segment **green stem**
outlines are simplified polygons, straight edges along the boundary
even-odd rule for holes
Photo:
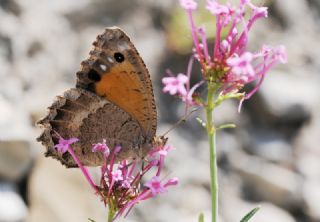
[[[106,221],[111,222],[112,222],[114,218],[116,212],[115,211],[113,207],[113,203],[112,205],[111,201],[109,201],[108,208],[109,208],[108,213],[108,220]]]
[[[206,112],[207,123],[206,125],[209,143],[210,155],[210,172],[211,182],[210,189],[211,187],[212,209],[212,222],[217,222],[218,220],[218,180],[217,169],[216,136],[216,131],[215,127],[213,123],[213,111],[215,107],[214,99],[214,95],[216,91],[216,85],[212,83],[208,83],[208,99],[207,103]]]

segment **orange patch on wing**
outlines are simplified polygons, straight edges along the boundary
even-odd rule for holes
[[[95,89],[97,94],[104,97],[124,110],[137,120],[146,133],[148,129],[148,124],[151,117],[151,113],[148,106],[148,96],[144,89],[143,82],[139,79],[139,75],[135,73],[134,68],[129,62],[125,61],[118,65],[114,65],[110,71],[102,75],[102,79],[95,84]]]

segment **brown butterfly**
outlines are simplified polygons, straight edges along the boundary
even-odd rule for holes
[[[142,59],[127,35],[120,29],[116,27],[105,28],[104,34],[98,35],[88,58],[81,63],[81,68],[77,75],[76,88],[68,89],[62,96],[58,96],[56,100],[49,108],[49,113],[43,119],[38,122],[44,129],[43,133],[36,139],[48,148],[45,156],[52,156],[68,167],[77,167],[76,163],[68,153],[59,154],[53,146],[58,143],[59,135],[64,138],[76,137],[80,141],[72,145],[73,149],[83,165],[92,166],[102,165],[104,160],[102,154],[91,152],[92,144],[100,142],[105,138],[110,149],[119,144],[122,148],[118,156],[118,160],[141,158],[156,144],[164,144],[166,139],[156,137],[157,117],[152,85],[149,73]]]

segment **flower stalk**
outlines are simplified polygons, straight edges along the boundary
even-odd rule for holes
[[[205,108],[206,114],[206,128],[209,142],[210,158],[210,177],[211,181],[210,185],[211,191],[212,216],[212,222],[217,222],[218,220],[218,176],[217,161],[216,140],[216,129],[214,125],[213,118],[213,111],[215,107],[214,97],[216,88],[214,83],[208,83],[208,84],[207,107]]]
[[[204,25],[197,25],[194,19],[193,14],[198,5],[196,0],[179,0],[181,6],[186,12],[187,16],[193,43],[192,55],[187,70],[186,74],[179,73],[176,77],[169,71],[170,77],[164,77],[162,81],[164,85],[163,92],[168,92],[172,95],[179,97],[186,105],[186,110],[192,106],[198,106],[204,109],[206,116],[206,122],[198,118],[199,123],[205,128],[208,138],[210,158],[210,180],[212,211],[212,222],[218,222],[218,177],[217,158],[216,135],[217,130],[227,128],[233,128],[236,126],[231,123],[216,127],[214,124],[213,113],[216,107],[226,100],[231,99],[236,99],[240,100],[238,110],[240,111],[243,101],[248,99],[257,92],[265,78],[267,72],[273,66],[279,63],[286,63],[288,59],[284,45],[273,47],[264,44],[258,52],[250,52],[247,48],[249,41],[249,32],[256,21],[261,18],[267,18],[268,14],[267,8],[255,6],[250,0],[239,0],[237,5],[233,5],[228,1],[221,3],[217,0],[206,0],[206,8],[213,16],[213,20],[215,27],[215,40],[214,44],[207,44],[206,31]],[[197,61],[202,69],[198,70],[202,77],[201,81],[190,87],[190,83],[193,60]],[[246,92],[243,88],[248,84],[254,84],[253,90]],[[199,90],[201,85],[205,85],[207,92],[205,97]],[[212,53],[210,56],[208,46],[213,45]],[[203,214],[198,221],[204,221]]]
[[[114,208],[112,201],[109,201],[108,206],[108,218],[107,222],[113,222],[114,220],[114,218],[116,214],[116,210]]]

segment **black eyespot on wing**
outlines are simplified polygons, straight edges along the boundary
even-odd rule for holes
[[[89,69],[91,70],[88,72],[88,78],[93,81],[97,82],[101,80],[101,77],[98,72],[93,69]]]
[[[119,52],[115,52],[117,53],[114,53],[114,57],[115,59],[118,63],[122,63],[124,60],[125,59],[123,54]]]

